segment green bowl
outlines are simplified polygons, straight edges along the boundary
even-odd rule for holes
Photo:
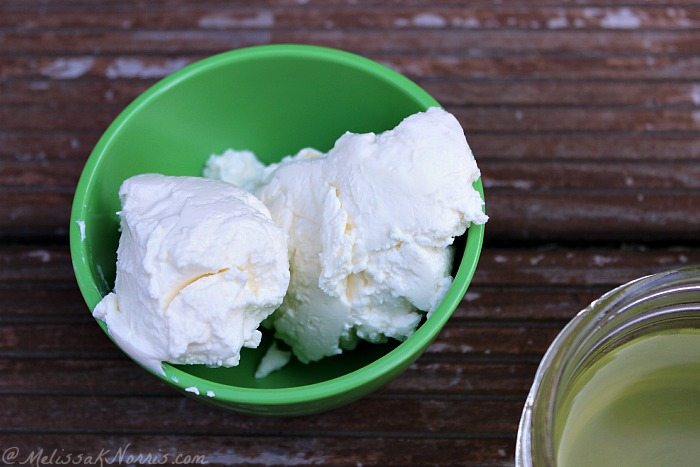
[[[343,132],[378,132],[392,128],[406,116],[440,104],[425,91],[405,77],[376,62],[339,50],[299,45],[269,45],[230,51],[196,62],[158,82],[129,105],[108,128],[90,155],[79,181],[72,208],[70,231],[71,254],[77,281],[88,307],[92,309],[113,286],[118,238],[119,185],[127,178],[140,173],[155,172],[171,175],[200,175],[207,156],[230,148],[251,149],[269,164],[308,145],[326,151]],[[197,387],[199,396],[187,391],[188,395],[232,409],[254,414],[295,415],[324,411],[358,399],[376,389],[406,369],[431,343],[461,300],[475,271],[483,240],[484,226],[473,226],[458,243],[455,280],[439,307],[406,342],[380,345],[362,344],[354,351],[306,365],[295,361],[264,379],[256,380],[252,374],[272,338],[266,335],[259,349],[244,349],[238,368],[209,368],[199,365],[164,365],[166,375],[155,375],[184,392],[188,388]],[[480,179],[474,185],[484,196]],[[106,333],[105,323],[97,321]]]

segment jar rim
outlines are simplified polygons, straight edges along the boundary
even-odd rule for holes
[[[698,304],[691,309],[700,312],[700,273],[700,264],[645,276],[625,283],[607,292],[576,314],[554,339],[539,364],[522,412],[516,441],[515,466],[529,467],[536,465],[556,465],[555,458],[556,448],[553,440],[555,411],[563,376],[570,369],[571,359],[578,360],[580,366],[596,348],[586,349],[581,344],[592,338],[594,332],[598,331],[601,335],[600,339],[611,338],[612,334],[602,332],[604,326],[637,316],[635,310],[642,304],[649,302],[649,298],[662,292],[666,298],[675,294],[694,293],[698,298],[693,301]],[[666,309],[666,314],[649,312],[642,319],[655,317],[659,319],[669,318],[670,311]],[[612,329],[618,332],[623,328]],[[536,455],[537,462],[532,461]]]

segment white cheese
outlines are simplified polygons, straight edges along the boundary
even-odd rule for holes
[[[480,173],[460,125],[452,115],[438,107],[405,118],[395,129],[379,134],[344,134],[327,154],[314,154],[312,158],[290,157],[266,169],[255,192],[270,210],[273,220],[287,232],[291,275],[290,286],[282,306],[271,318],[277,337],[286,342],[302,362],[314,361],[354,347],[358,338],[380,343],[389,338],[403,340],[413,333],[421,318],[421,311],[431,312],[436,308],[451,284],[452,244],[455,237],[464,234],[471,223],[481,224],[487,221],[480,195],[472,186]]]
[[[220,155],[211,155],[207,161],[203,174],[207,178],[225,181],[250,192],[257,188],[265,173],[266,168],[257,158],[253,152],[245,150],[239,151],[229,149]]]
[[[268,349],[258,365],[257,369],[255,373],[255,378],[264,378],[273,372],[285,366],[291,360],[292,352],[279,349],[276,342],[273,342]]]
[[[260,185],[266,182],[268,177],[279,165],[296,160],[317,158],[324,155],[314,148],[303,148],[294,155],[285,157],[280,162],[266,166],[259,161],[253,152],[246,150],[240,151],[229,149],[220,155],[212,154],[207,161],[203,172],[203,176],[211,179],[224,181],[250,192],[254,192]]]
[[[147,174],[129,178],[121,186],[121,237],[119,242],[115,289],[98,304],[92,314],[106,322],[110,334],[121,348],[142,365],[152,371],[162,373],[161,362],[231,367],[238,364],[241,347],[258,347],[261,337],[258,325],[279,306],[288,286],[289,272],[285,234],[273,223],[265,206],[252,195],[227,183],[195,177],[175,177]]]

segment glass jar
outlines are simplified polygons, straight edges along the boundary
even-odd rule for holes
[[[520,422],[515,455],[515,465],[525,467],[556,466],[555,422],[558,409],[570,386],[579,374],[603,356],[627,342],[643,335],[669,329],[686,328],[700,328],[700,265],[644,277],[625,284],[605,294],[576,315],[555,339],[541,361],[526,401]]]

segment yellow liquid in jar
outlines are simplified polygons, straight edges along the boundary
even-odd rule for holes
[[[577,376],[559,406],[555,424],[558,467],[647,467],[700,467],[700,329],[680,329],[651,334],[637,338],[610,352]]]

